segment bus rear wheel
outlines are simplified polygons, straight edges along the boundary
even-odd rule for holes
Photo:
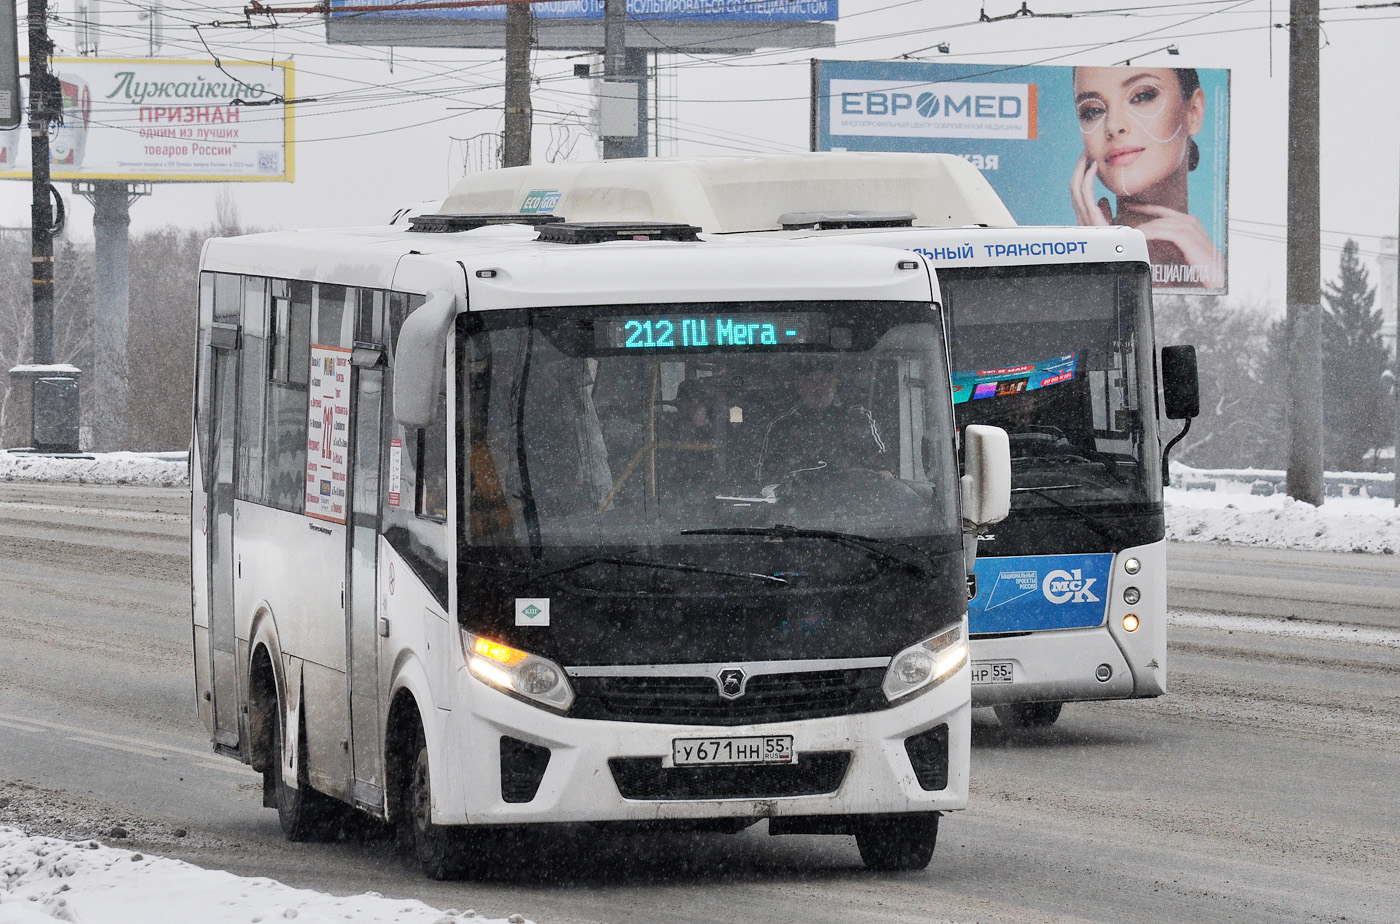
[[[912,871],[927,868],[935,849],[939,818],[938,813],[918,813],[875,818],[865,821],[856,831],[857,846],[864,865],[871,871]]]
[[[993,708],[1002,726],[1012,728],[1037,728],[1052,726],[1060,715],[1063,704],[1058,702],[1049,702],[1045,703],[1031,703],[998,705]]]
[[[328,835],[336,814],[336,804],[328,797],[316,791],[310,786],[305,769],[305,746],[297,770],[298,787],[293,788],[285,782],[283,771],[286,761],[284,731],[285,715],[278,705],[278,714],[271,723],[272,739],[272,766],[264,772],[272,775],[279,823],[287,839],[294,842],[322,839]]]

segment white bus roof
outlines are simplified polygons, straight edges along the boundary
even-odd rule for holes
[[[712,233],[778,230],[782,215],[816,211],[905,211],[914,213],[914,225],[923,227],[1014,226],[1016,222],[979,170],[960,157],[940,154],[828,152],[682,159],[631,159],[579,164],[544,164],[502,169],[468,175],[458,182],[441,207],[441,214],[553,212],[571,221],[647,220],[688,222]]]
[[[1147,239],[1140,231],[1124,226],[1020,226],[1012,228],[876,228],[824,231],[804,230],[773,232],[760,235],[763,240],[793,239],[803,243],[840,241],[898,248],[920,253],[939,270],[964,267],[1130,262],[1148,263]]]
[[[470,310],[578,305],[821,299],[919,301],[938,298],[937,286],[922,262],[913,270],[896,266],[910,255],[844,241],[799,248],[785,242],[707,240],[698,242],[630,241],[584,244],[537,242],[537,229],[521,225],[504,225],[454,233],[422,233],[382,227],[326,231],[278,232],[207,241],[201,263],[202,270],[414,292],[446,287],[461,292],[470,277]],[[478,275],[478,270],[493,270],[493,276]]]

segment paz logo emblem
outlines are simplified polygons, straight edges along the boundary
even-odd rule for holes
[[[728,668],[718,672],[716,677],[720,696],[731,700],[736,699],[744,695],[747,676],[744,670],[737,668]]]
[[[549,598],[515,598],[515,626],[549,626]]]

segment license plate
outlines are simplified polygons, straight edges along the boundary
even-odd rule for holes
[[[792,735],[773,735],[724,738],[695,738],[673,739],[673,763],[677,766],[766,764],[790,764],[795,762]]]
[[[971,683],[976,684],[1010,683],[1014,681],[1014,661],[974,661],[971,665]]]

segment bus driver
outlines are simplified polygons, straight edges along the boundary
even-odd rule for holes
[[[764,484],[773,483],[796,471],[816,469],[827,466],[881,470],[888,468],[882,460],[886,448],[873,415],[864,406],[843,404],[837,398],[837,375],[828,362],[807,360],[800,368],[796,383],[798,402],[771,422],[766,431],[757,467],[758,480]]]

